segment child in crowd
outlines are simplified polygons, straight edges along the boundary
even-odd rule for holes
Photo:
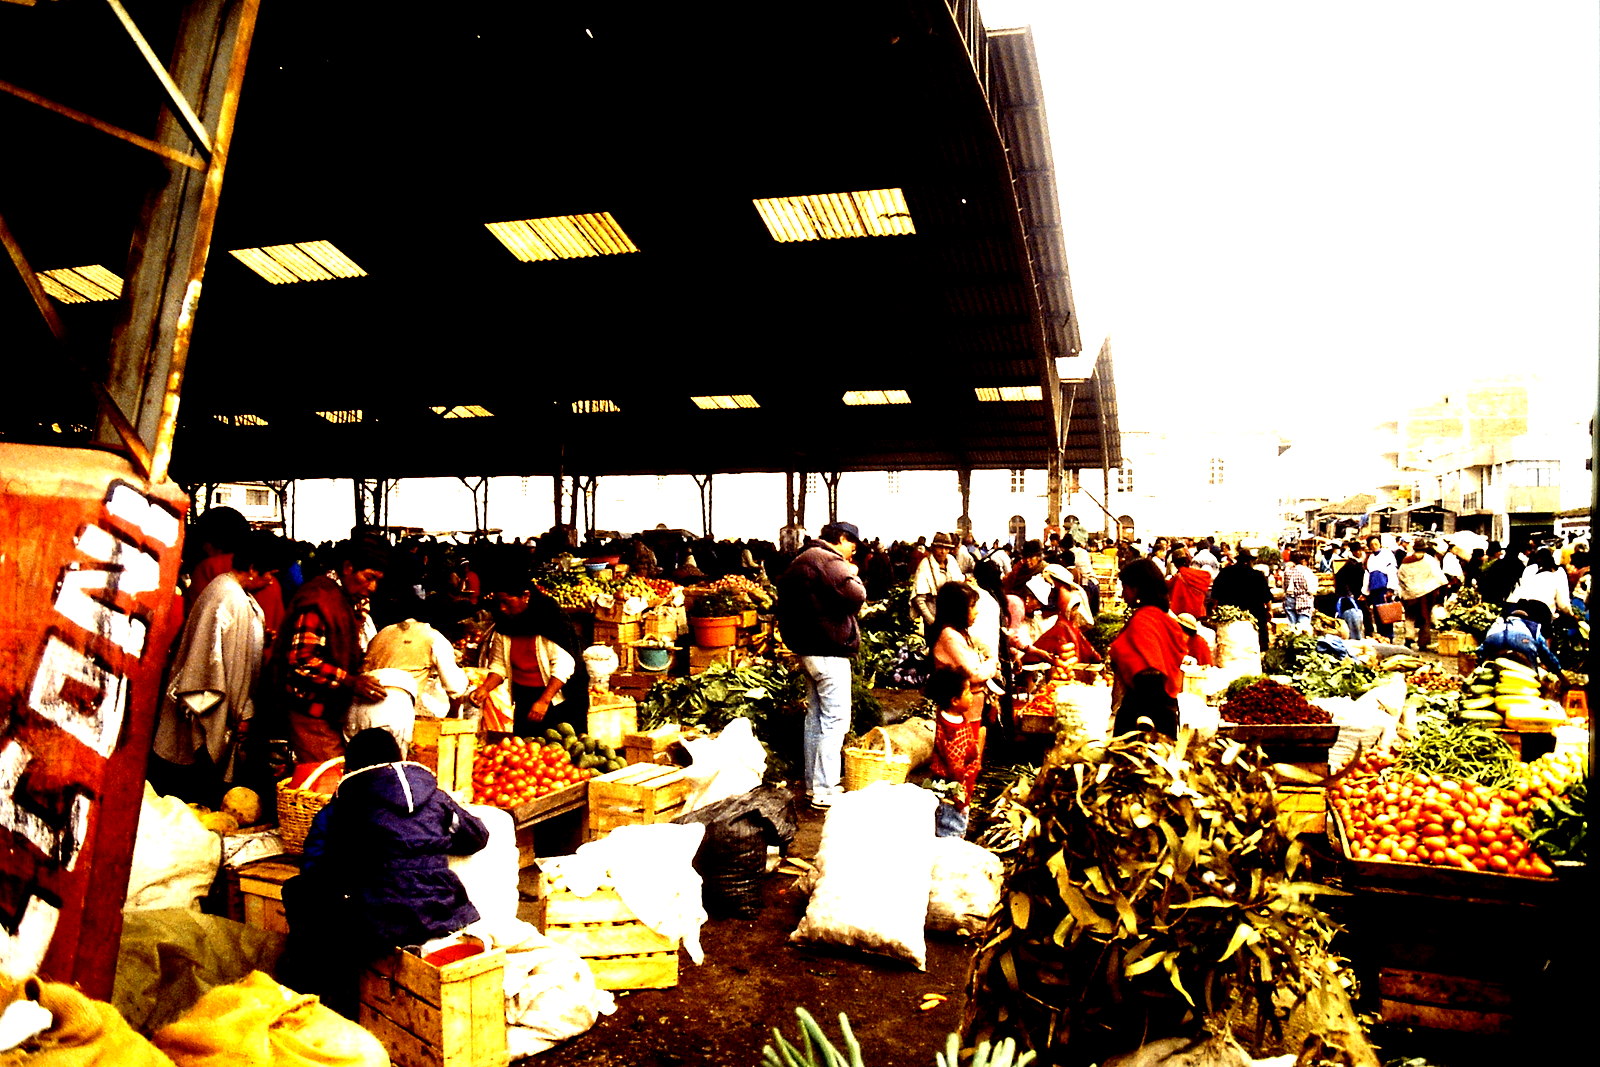
[[[935,827],[937,836],[964,837],[968,826],[968,813],[980,768],[984,739],[981,695],[972,690],[966,672],[942,666],[936,669],[923,691],[936,708],[936,729],[934,751],[930,765],[935,790],[940,796]]]
[[[448,856],[477,853],[488,842],[488,828],[440,788],[432,772],[418,763],[401,762],[398,742],[388,730],[376,727],[362,730],[347,743],[344,775],[334,796],[314,818],[305,843],[301,874],[285,883],[283,897],[291,934],[278,972],[281,982],[301,992],[318,994],[328,1006],[353,1020],[356,1016],[360,974],[370,962],[398,947],[417,945],[458,931],[480,918],[458,876],[448,868]]]

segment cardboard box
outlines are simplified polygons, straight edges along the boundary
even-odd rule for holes
[[[437,966],[418,956],[398,951],[375,961],[361,978],[358,1022],[380,1040],[396,1067],[505,1067],[509,1060],[504,985],[504,952],[496,948]]]

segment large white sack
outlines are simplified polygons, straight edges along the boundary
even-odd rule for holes
[[[860,791],[845,793],[835,800],[825,822],[816,862],[818,877],[805,914],[790,939],[797,942],[826,942],[884,954],[926,970],[925,924],[931,888],[935,811],[938,801],[934,793],[913,785],[878,782]]]
[[[959,837],[936,837],[932,844],[933,858],[926,924],[929,929],[954,932],[967,936],[978,934],[999,907],[1004,877],[1003,863],[998,856],[983,847]]]
[[[222,836],[206,828],[184,801],[174,796],[159,796],[147,781],[133,851],[125,909],[176,908],[198,910],[200,901],[209,891],[222,860]]]

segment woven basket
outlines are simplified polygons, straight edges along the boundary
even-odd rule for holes
[[[862,737],[863,745],[844,748],[842,784],[845,791],[857,791],[878,782],[903,783],[907,780],[911,767],[911,755],[895,752],[887,735],[875,728]],[[882,745],[881,749],[865,747],[875,736]]]
[[[311,789],[295,788],[290,785],[292,777],[278,782],[276,793],[279,835],[286,852],[297,853],[301,851],[313,819],[332,798],[332,794]],[[320,779],[326,770],[334,764],[342,764],[343,757],[324,762],[305,780],[313,783]]]

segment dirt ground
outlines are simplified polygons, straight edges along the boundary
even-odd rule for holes
[[[791,889],[795,877],[776,872],[766,879],[763,910],[753,919],[710,919],[701,930],[706,961],[697,966],[680,952],[679,985],[673,989],[618,992],[616,1013],[600,1018],[592,1030],[524,1063],[577,1067],[683,1067],[687,1065],[758,1067],[775,1025],[793,1042],[798,1038],[797,1007],[805,1007],[836,1040],[838,1013],[846,1013],[869,1067],[932,1067],[935,1051],[943,1049],[947,1034],[957,1028],[966,973],[977,942],[939,934],[929,934],[926,972],[881,956],[792,945],[787,939],[804,914],[806,899]],[[821,814],[803,811],[790,855],[814,858],[823,822]],[[918,1010],[924,993],[941,993],[950,998],[931,1011]]]

